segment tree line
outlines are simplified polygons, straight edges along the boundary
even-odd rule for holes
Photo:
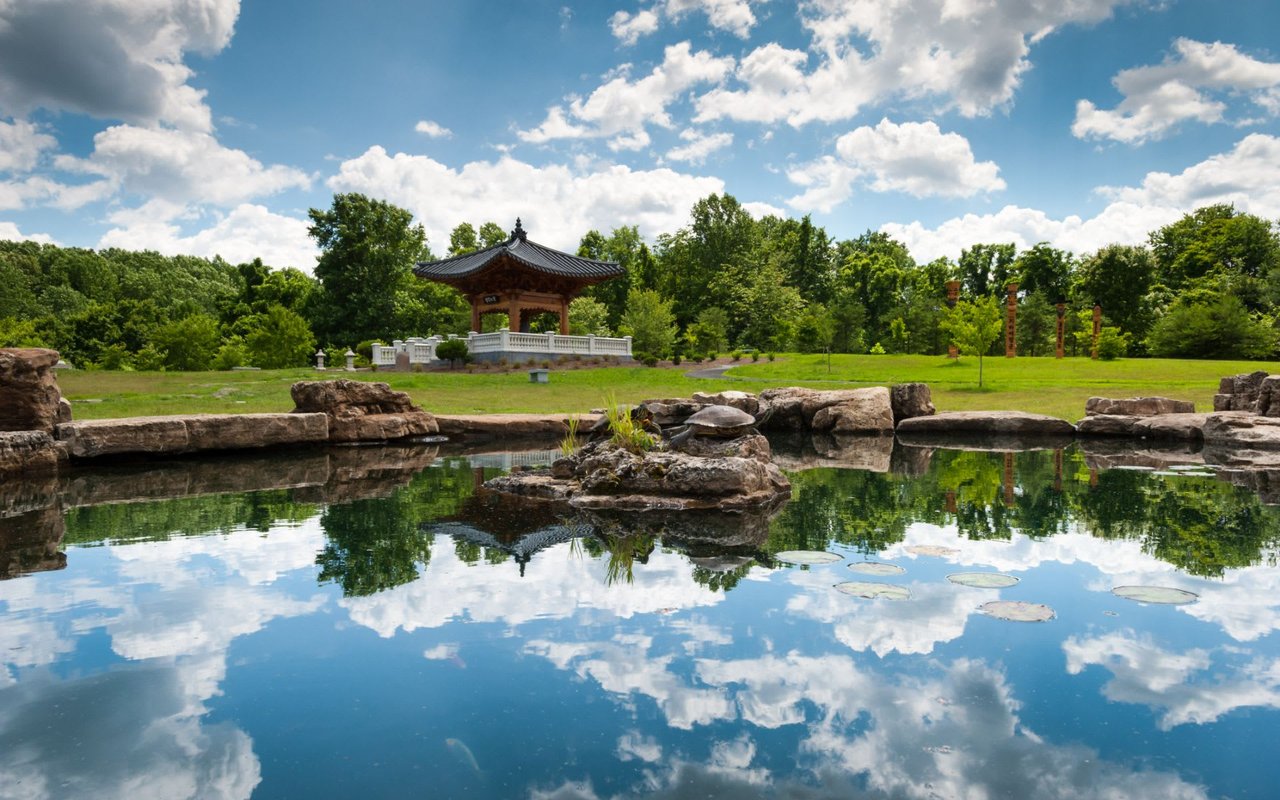
[[[571,332],[633,336],[633,350],[656,357],[699,356],[735,349],[770,351],[942,354],[960,334],[963,312],[985,308],[987,329],[1008,284],[1018,283],[1018,353],[1035,357],[1054,353],[1057,304],[1064,304],[1068,355],[1087,355],[1092,344],[1092,306],[1103,307],[1105,355],[1260,359],[1276,355],[1280,310],[1280,230],[1275,223],[1224,205],[1206,206],[1148,234],[1146,245],[1110,245],[1082,256],[1042,243],[1021,251],[1009,243],[981,243],[927,263],[917,262],[904,244],[879,231],[837,241],[809,218],[754,217],[730,194],[712,194],[694,203],[686,226],[646,243],[635,226],[589,231],[579,240],[578,255],[621,263],[625,276],[589,288],[570,307]],[[470,319],[468,302],[451,288],[412,276],[415,261],[435,259],[422,226],[403,208],[358,194],[337,194],[328,209],[310,209],[310,232],[321,251],[312,276],[294,268],[272,269],[258,260],[234,266],[222,260],[108,249],[96,250],[0,241],[0,346],[52,346],[75,366],[141,370],[303,366],[320,346],[337,362],[348,347],[367,357],[370,343],[409,336],[466,332]],[[507,240],[505,228],[492,221],[459,224],[450,234],[445,256],[472,252]],[[946,283],[960,282],[961,314],[947,309]],[[555,318],[535,319],[534,330],[554,330]],[[998,346],[999,335],[973,340],[990,351]],[[500,315],[488,315],[486,330],[506,325]]]

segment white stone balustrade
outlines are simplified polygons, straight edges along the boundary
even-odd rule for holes
[[[465,338],[469,354],[489,360],[500,358],[551,357],[564,355],[595,356],[632,357],[632,337],[611,337],[562,335],[553,333],[522,333],[503,329],[492,333],[471,332],[466,338],[450,334],[448,339]],[[406,355],[409,364],[429,364],[439,361],[435,353],[436,346],[445,339],[439,335],[425,338],[411,338],[404,340],[394,340],[391,346],[373,344],[372,364],[381,367],[395,367],[399,353]]]

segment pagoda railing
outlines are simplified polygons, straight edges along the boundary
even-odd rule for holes
[[[467,343],[468,354],[490,360],[502,357],[543,356],[611,356],[621,358],[631,358],[632,337],[613,337],[564,335],[552,333],[521,333],[503,329],[492,333],[471,332],[466,338],[449,334],[448,339],[461,339]],[[380,367],[393,367],[404,360],[409,364],[429,364],[440,360],[436,355],[436,348],[445,338],[437,335],[425,338],[411,338],[404,340],[396,340],[389,346],[378,343],[373,344],[372,363]]]

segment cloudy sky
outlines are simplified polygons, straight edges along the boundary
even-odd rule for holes
[[[520,215],[537,241],[571,250],[585,231],[636,224],[648,238],[681,226],[693,201],[712,192],[730,192],[756,213],[809,214],[838,238],[880,228],[905,241],[922,261],[980,241],[1046,242],[1082,253],[1113,241],[1141,242],[1147,231],[1205,203],[1224,202],[1272,219],[1280,217],[1280,10],[1274,0],[569,0],[424,0],[420,2],[314,0],[0,0],[0,238],[30,238],[74,246],[144,248],[311,269],[315,252],[306,232],[306,209],[328,206],[333,192],[363,192],[412,209],[439,254],[454,224],[492,220],[509,228]]]

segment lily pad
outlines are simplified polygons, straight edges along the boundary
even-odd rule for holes
[[[882,598],[892,600],[905,600],[910,598],[910,591],[904,587],[885,583],[865,581],[851,581],[837,584],[833,587],[838,591],[848,595],[869,599],[875,599]]]
[[[959,551],[956,549],[938,545],[914,545],[906,547],[906,551],[914,555],[925,556],[940,557],[944,558],[958,555]]]
[[[1055,611],[1047,605],[1015,601],[992,601],[983,604],[978,610],[989,616],[1008,621],[1025,622],[1043,622],[1055,618]]]
[[[966,572],[947,575],[947,580],[953,583],[974,588],[1006,588],[1016,584],[1021,580],[1016,577],[1000,573],[988,572]]]
[[[1198,599],[1198,595],[1191,592],[1171,587],[1130,585],[1116,587],[1111,590],[1116,596],[1144,603],[1179,605],[1193,603]]]
[[[905,569],[896,565],[884,563],[867,561],[865,562],[856,562],[849,565],[849,569],[855,572],[868,575],[885,576],[898,575],[904,573]]]
[[[824,551],[802,550],[794,550],[790,551],[782,551],[775,554],[776,559],[784,562],[801,565],[815,565],[832,563],[844,560],[840,555]]]

